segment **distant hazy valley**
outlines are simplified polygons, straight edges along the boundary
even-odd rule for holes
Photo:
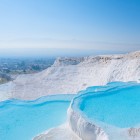
[[[48,68],[49,67],[53,64],[55,59],[53,58],[22,58],[24,59],[20,58],[0,58],[0,84],[2,84],[15,79],[18,75],[23,74],[29,74],[38,72]]]

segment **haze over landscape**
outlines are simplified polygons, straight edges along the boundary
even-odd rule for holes
[[[27,57],[31,56],[35,57],[39,56],[73,56],[98,54],[111,53],[122,53],[139,50],[140,46],[140,14],[140,0],[111,0],[97,0],[71,0],[67,1],[63,0],[29,0],[20,0],[1,0],[0,5],[0,19],[1,23],[0,30],[0,56]]]

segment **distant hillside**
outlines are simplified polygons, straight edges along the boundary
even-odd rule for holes
[[[0,84],[3,84],[12,80],[12,79],[9,75],[1,73],[0,74]]]

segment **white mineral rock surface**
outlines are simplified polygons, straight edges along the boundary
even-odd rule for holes
[[[133,53],[118,55],[112,55],[92,56],[80,58],[60,58],[56,59],[55,63],[49,68],[41,72],[34,74],[22,75],[18,76],[15,80],[6,84],[0,85],[0,100],[4,100],[8,98],[29,99],[35,99],[42,96],[54,94],[67,94],[76,93],[81,90],[85,89],[87,87],[99,85],[104,85],[109,82],[116,81],[125,81],[123,82],[132,81],[139,81],[140,79],[140,51],[133,52]]]

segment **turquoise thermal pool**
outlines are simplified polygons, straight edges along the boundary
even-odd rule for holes
[[[116,83],[116,87],[114,82],[111,86],[111,84],[105,87],[89,88],[86,90],[74,100],[76,101],[74,102],[78,102],[78,107],[82,115],[83,114],[91,121],[95,122],[99,121],[116,127],[123,128],[133,127],[139,124],[140,124],[140,84],[120,84]]]
[[[140,136],[139,131],[133,135],[130,134],[131,128],[134,128],[134,130],[139,130],[140,123],[140,84],[133,82],[127,83],[115,82],[102,86],[90,87],[85,90],[80,92],[76,95],[60,95],[44,97],[33,101],[22,101],[14,99],[0,102],[0,140],[30,140],[39,134],[45,131],[63,124],[68,121],[72,130],[77,135],[84,140],[90,140],[94,137],[100,140],[134,140],[139,140]],[[133,137],[134,135],[136,139]]]
[[[67,114],[67,110],[73,95],[61,95],[57,96],[43,97],[37,100],[33,101],[25,101],[13,100],[9,100],[2,102],[0,102],[0,140],[30,140],[35,136],[42,132],[47,130],[53,127],[55,127],[62,124],[66,122]]]

